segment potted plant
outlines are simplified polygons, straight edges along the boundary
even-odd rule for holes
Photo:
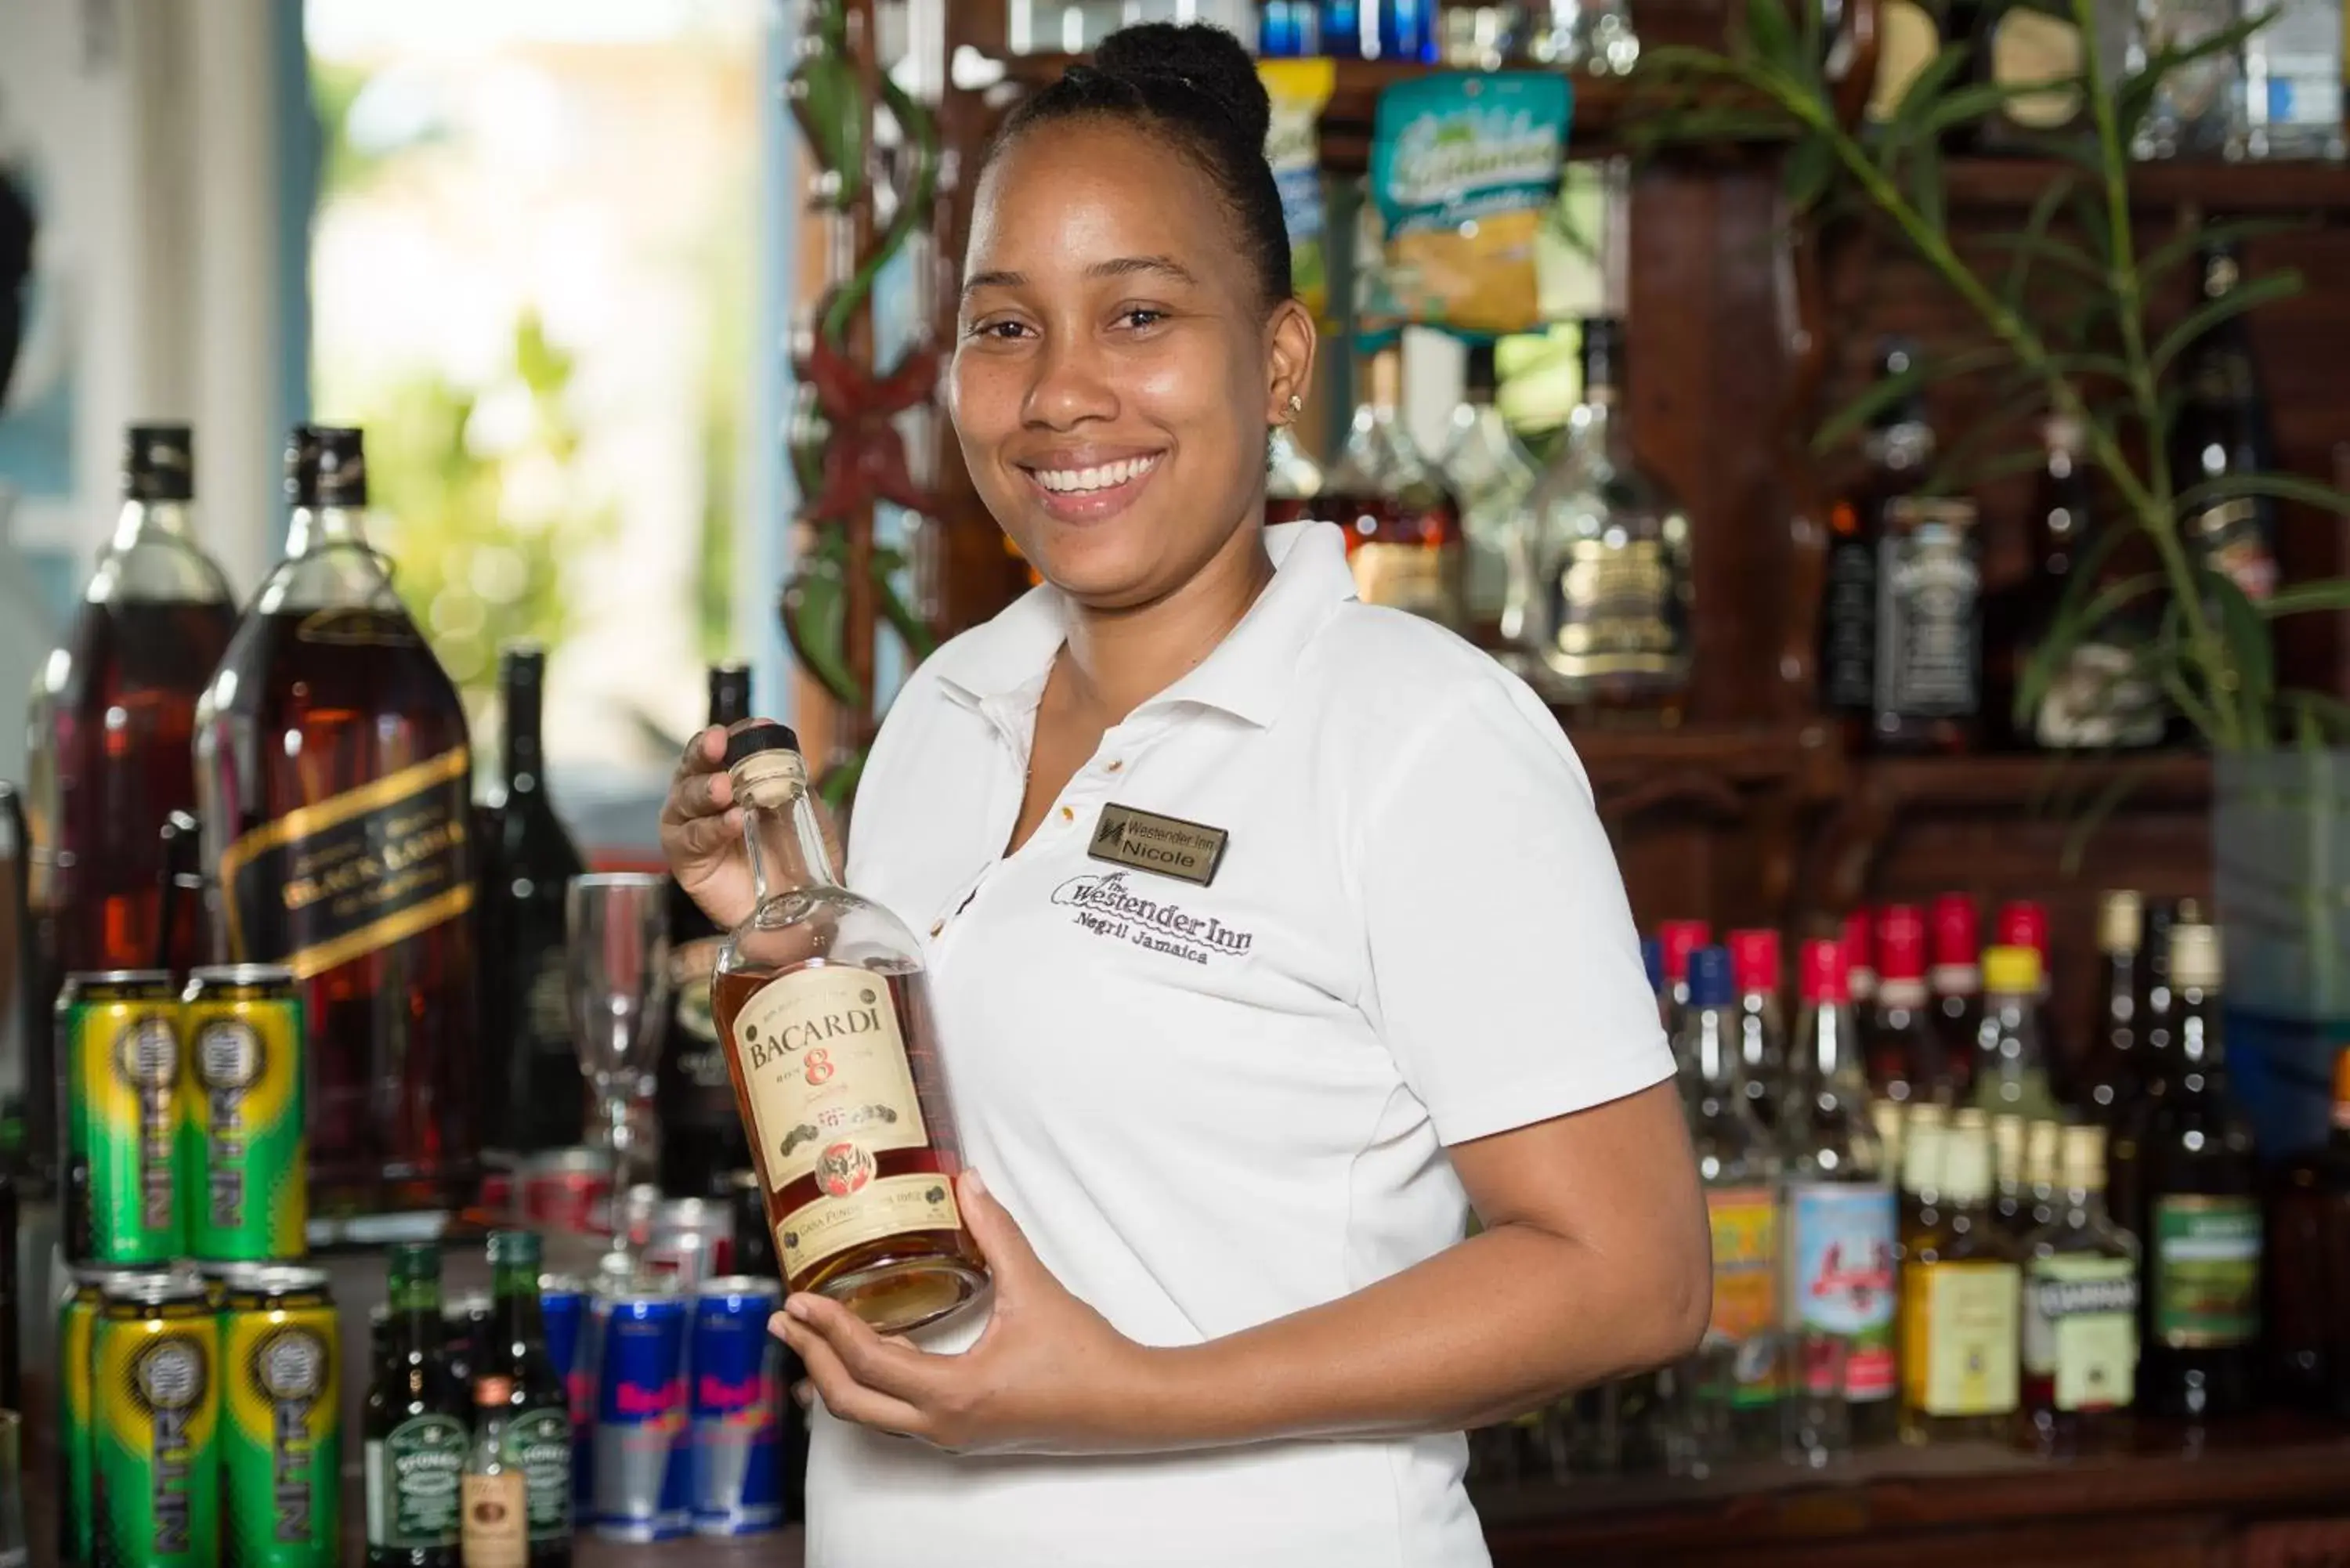
[[[1652,121],[1657,140],[1758,139],[1783,143],[1785,197],[1794,222],[1823,223],[1855,215],[1906,248],[1964,308],[1975,337],[1877,385],[1823,421],[1814,444],[1832,449],[1893,400],[1946,377],[1982,378],[1998,410],[1991,435],[2036,412],[2064,416],[2082,433],[2082,454],[2119,504],[2093,560],[2085,560],[2018,685],[2018,709],[2031,711],[2082,639],[2125,616],[2138,619],[2133,679],[2153,680],[2214,758],[2213,846],[2219,908],[2226,928],[2230,1006],[2246,1099],[2272,1148],[2321,1137],[2325,1071],[2350,1014],[2350,704],[2280,678],[2274,632],[2288,617],[2350,609],[2350,580],[2303,581],[2253,594],[2215,562],[2195,524],[2233,502],[2284,503],[2350,515],[2350,494],[2301,475],[2238,471],[2206,479],[2171,472],[2176,362],[2209,332],[2303,286],[2297,274],[2268,271],[2162,327],[2153,307],[2202,248],[2292,226],[2266,219],[2203,224],[2145,248],[2133,223],[2131,146],[2170,78],[2234,51],[2271,16],[2261,15],[2189,45],[2146,50],[2142,66],[2115,74],[2091,46],[2071,87],[2087,109],[2085,128],[2036,147],[2057,171],[2016,231],[1959,243],[1948,220],[1942,148],[2030,90],[1972,79],[1963,47],[1945,49],[1866,132],[1849,129],[1837,113],[1836,54],[1814,0],[1791,14],[1783,0],[1752,0],[1728,48],[1659,48],[1644,65],[1652,88],[1673,94],[1673,108]],[[1936,481],[1960,491],[2017,458],[1962,439]],[[2100,21],[2093,0],[2053,0],[2045,8],[2093,40]]]

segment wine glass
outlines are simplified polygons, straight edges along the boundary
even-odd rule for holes
[[[612,1253],[624,1262],[632,1257],[629,1228],[620,1223],[620,1199],[636,1179],[648,1139],[630,1108],[652,1095],[668,991],[667,878],[654,874],[587,874],[571,878],[567,888],[567,985],[581,1070],[588,1082],[611,1153]]]

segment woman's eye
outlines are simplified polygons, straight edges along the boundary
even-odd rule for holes
[[[1119,320],[1130,327],[1146,328],[1156,325],[1167,319],[1167,313],[1151,307],[1133,307],[1121,312]]]
[[[1025,330],[1024,324],[1016,321],[999,320],[976,324],[970,330],[970,336],[976,338],[1009,341]]]

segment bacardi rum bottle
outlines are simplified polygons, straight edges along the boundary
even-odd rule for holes
[[[209,937],[194,900],[182,900],[169,933],[161,930],[165,847],[161,834],[173,811],[192,811],[197,794],[191,747],[198,700],[235,629],[235,612],[228,583],[194,538],[192,441],[185,425],[146,425],[128,431],[121,513],[64,642],[44,669],[35,706],[32,826],[33,906],[53,915],[56,971],[192,967],[209,959]]]
[[[287,490],[294,504],[287,553],[244,616],[198,711],[197,771],[207,842],[218,860],[218,920],[231,961],[286,964],[302,983],[307,1020],[308,1126],[314,1213],[441,1210],[470,1189],[477,1169],[475,872],[470,830],[471,763],[466,716],[455,689],[400,600],[363,528],[368,494],[360,431],[306,426],[296,429],[287,455]]]
[[[1463,559],[1459,506],[1435,465],[1421,453],[1410,436],[1401,412],[1402,350],[1392,344],[1373,353],[1367,362],[1368,396],[1357,408],[1338,462],[1326,475],[1316,514],[1341,525],[1360,598],[1366,603],[1407,609],[1456,628],[1461,626]]]
[[[794,732],[779,723],[752,720],[732,731],[725,757],[754,875],[757,906],[718,952],[712,998],[785,1283],[792,1292],[818,1291],[844,1303],[883,1333],[899,1333],[942,1317],[974,1296],[988,1278],[985,1264],[960,1214],[952,1185],[963,1164],[936,1053],[920,950],[912,936],[888,909],[843,888],[832,868]]]

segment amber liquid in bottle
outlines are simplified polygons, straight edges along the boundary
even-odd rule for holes
[[[225,579],[191,536],[192,450],[185,426],[141,426],[129,432],[123,514],[57,659],[45,670],[32,727],[37,784],[31,800],[37,874],[32,901],[53,917],[57,972],[199,965],[213,958],[197,899],[182,898],[167,937],[161,929],[165,852],[161,832],[172,813],[196,809],[192,749],[197,701],[235,630],[235,612]]]
[[[752,916],[729,937],[717,960],[711,1000],[787,1289],[828,1294],[884,1333],[901,1333],[943,1317],[976,1295],[988,1278],[985,1264],[960,1214],[953,1186],[963,1163],[938,1059],[919,948],[890,912],[838,885],[811,804],[795,736],[784,726],[755,720],[734,728],[727,756],[760,896]]]
[[[296,541],[238,631],[200,717],[199,769],[209,849],[219,867],[219,913],[233,961],[287,963],[302,983],[307,1022],[308,1127],[314,1210],[322,1213],[438,1209],[461,1199],[477,1174],[475,956],[469,732],[458,695],[359,533],[358,431],[303,431],[295,443]],[[346,471],[321,485],[317,437],[324,436]]]

